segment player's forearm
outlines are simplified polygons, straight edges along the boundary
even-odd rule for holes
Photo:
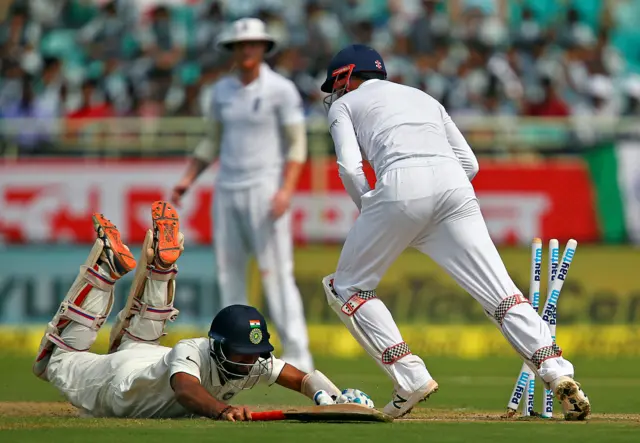
[[[291,194],[295,191],[301,174],[302,168],[307,158],[307,148],[306,127],[303,121],[302,123],[293,124],[284,126],[284,131],[289,147],[287,157],[287,162],[285,168],[282,189]]]
[[[473,179],[479,170],[479,165],[476,157],[463,135],[443,108],[445,114],[444,119],[446,135],[450,145],[455,155],[465,172],[470,181]]]
[[[180,183],[187,185],[191,185],[198,177],[209,165],[209,163],[201,159],[194,157],[193,156],[190,160],[184,175]]]
[[[293,366],[286,363],[276,381],[277,384],[288,389],[298,392],[302,392],[302,387],[304,378],[306,374]]]
[[[176,399],[183,407],[193,414],[210,418],[216,419],[220,414],[228,405],[222,402],[217,400],[213,397],[203,388],[199,386],[199,388],[187,390],[179,391],[175,393]]]
[[[285,191],[290,194],[294,193],[298,183],[302,170],[303,164],[295,161],[288,161],[285,166],[283,181],[281,189]]]
[[[346,168],[339,163],[339,173],[345,189],[360,211],[361,207],[361,197],[370,190],[370,188],[362,167],[351,169]]]

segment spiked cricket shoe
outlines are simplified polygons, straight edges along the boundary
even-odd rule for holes
[[[579,383],[567,376],[562,376],[551,383],[554,394],[562,406],[565,420],[584,420],[590,415],[591,409],[590,401],[587,396],[582,390]]]
[[[412,408],[418,403],[426,400],[434,393],[438,391],[438,385],[435,380],[431,379],[417,390],[412,392],[401,389],[396,389],[393,394],[393,400],[386,405],[383,410],[384,413],[394,418],[399,418],[411,412]]]

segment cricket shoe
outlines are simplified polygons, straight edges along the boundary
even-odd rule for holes
[[[587,396],[582,390],[579,383],[567,376],[560,376],[550,384],[556,397],[562,406],[565,420],[584,420],[590,415],[591,409],[590,401]]]
[[[154,257],[150,260],[157,268],[166,269],[171,268],[178,259],[184,250],[184,237],[179,230],[180,226],[178,213],[170,203],[163,201],[157,201],[152,204],[151,208],[153,227],[153,250],[147,252],[149,258]]]
[[[396,389],[393,394],[393,400],[386,405],[383,410],[384,413],[394,418],[399,418],[411,412],[412,408],[418,403],[426,400],[439,389],[436,380],[431,379],[415,391],[412,392],[401,389]]]
[[[93,213],[93,224],[98,237],[104,244],[98,263],[105,263],[111,269],[112,278],[117,279],[134,269],[136,265],[136,261],[129,249],[122,241],[119,231],[114,224],[100,213]]]

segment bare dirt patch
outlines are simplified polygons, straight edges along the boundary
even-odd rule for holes
[[[417,409],[409,417],[397,420],[396,422],[528,422],[553,423],[567,423],[559,416],[549,419],[545,419],[533,417],[516,417],[508,419],[503,417],[502,413],[490,411],[445,410],[438,409]],[[0,402],[0,417],[30,418],[43,417],[80,417],[78,410],[68,403],[64,402]],[[626,423],[640,426],[640,414],[593,414],[588,421],[606,423]],[[290,408],[282,405],[261,405],[255,410],[284,409]]]
[[[433,421],[456,422],[536,422],[559,423],[568,423],[559,415],[551,419],[547,419],[536,417],[522,417],[518,416],[511,418],[505,418],[504,413],[500,413],[492,411],[483,412],[459,410],[449,410],[433,409],[429,410],[421,409],[411,413],[411,415],[406,418],[397,421],[435,422]],[[640,414],[592,414],[588,421],[591,422],[623,422],[632,423],[640,425]]]
[[[65,402],[0,402],[0,416],[5,417],[79,417],[78,410],[70,404]]]

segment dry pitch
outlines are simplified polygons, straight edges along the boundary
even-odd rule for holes
[[[519,367],[518,359],[504,359],[461,360],[448,358],[433,358],[426,362],[440,384],[440,391],[407,418],[390,424],[309,424],[289,422],[259,423],[223,423],[202,419],[163,420],[96,419],[80,418],[73,407],[64,402],[50,386],[32,376],[29,371],[30,358],[0,355],[0,442],[75,442],[146,443],[182,440],[186,442],[235,441],[250,439],[279,442],[324,442],[331,440],[378,442],[386,441],[485,442],[516,441],[520,443],[556,440],[564,442],[640,442],[640,378],[636,370],[640,359],[628,358],[614,361],[592,360],[575,360],[579,378],[594,404],[594,414],[588,422],[569,423],[557,418],[550,420],[535,418],[503,419],[502,413]],[[366,359],[344,361],[320,359],[316,365],[341,386],[358,387],[369,393],[380,408],[390,396],[390,384],[373,363]],[[305,399],[276,387],[258,389],[237,398],[258,411],[285,405],[305,405]]]

